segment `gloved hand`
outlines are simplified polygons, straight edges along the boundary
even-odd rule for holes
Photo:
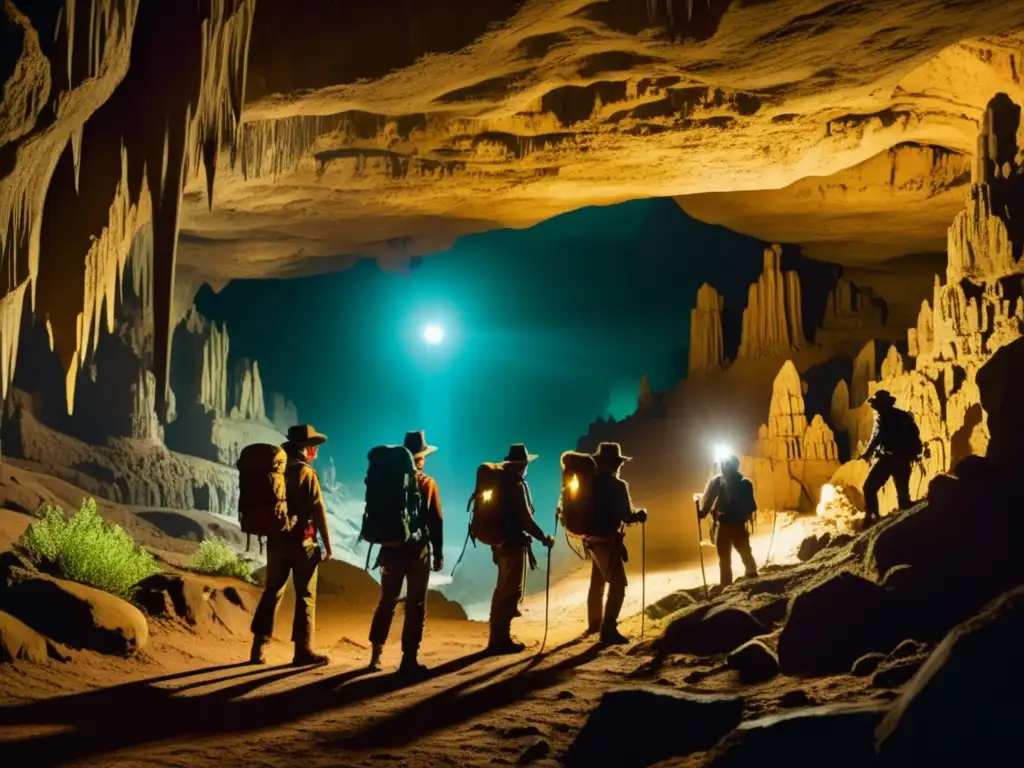
[[[444,560],[443,555],[439,554],[435,554],[433,558],[433,562],[432,569],[435,572],[440,572],[443,568],[444,564]]]
[[[554,536],[549,535],[545,537],[543,544],[550,550],[555,545],[555,540]]]
[[[634,522],[645,523],[648,517],[646,509],[637,510],[634,514]]]

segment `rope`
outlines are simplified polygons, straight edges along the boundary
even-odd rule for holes
[[[708,589],[703,554],[703,549],[701,546],[701,539],[702,533],[700,521],[700,507],[699,502],[695,500],[695,505],[697,513],[696,519],[698,530],[698,550],[700,559],[702,578],[703,582],[704,596],[706,602],[708,599]]]
[[[644,634],[645,624],[646,602],[645,594],[646,576],[646,533],[645,522],[641,522],[642,538],[642,594],[641,617],[641,624],[640,637],[642,638]]]
[[[472,516],[471,512],[475,498],[475,494],[471,494],[467,502],[466,512],[469,521],[467,531],[467,536],[460,555],[452,569],[451,576],[453,578],[456,569],[463,559],[468,547],[469,542],[472,537]],[[474,546],[477,545],[474,538]]]
[[[569,533],[567,529],[564,529],[564,535],[568,546],[573,553],[581,560],[585,560],[586,558],[585,554],[577,550],[571,541]]]
[[[771,552],[773,545],[778,512],[776,509],[773,514],[773,522],[771,535],[768,550],[767,550],[765,562],[763,567],[767,567],[771,559]]]

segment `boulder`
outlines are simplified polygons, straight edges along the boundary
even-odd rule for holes
[[[5,584],[0,585],[0,610],[5,611],[46,637],[73,648],[93,650],[102,653],[126,656],[134,655],[145,646],[149,635],[146,618],[136,607],[115,596],[84,585],[12,567]]]
[[[874,755],[873,732],[886,713],[885,704],[874,703],[865,705],[835,705],[795,711],[744,722],[718,743],[702,764],[714,768],[748,768],[755,765],[782,766],[789,768],[819,768],[824,765],[834,768],[860,768],[872,764]]]
[[[0,611],[0,664],[18,661],[27,661],[38,664],[45,664],[51,659],[66,661],[65,655],[49,640],[13,616]]]
[[[678,591],[669,594],[652,604],[646,608],[646,615],[650,618],[655,620],[664,618],[683,609],[696,604],[698,601],[685,591]]]
[[[878,667],[886,658],[884,654],[875,652],[866,654],[857,659],[854,663],[850,673],[851,675],[863,677],[874,674]]]
[[[684,614],[670,623],[660,639],[654,643],[654,650],[663,653],[683,653],[697,655],[707,655],[726,654],[757,636],[767,633],[767,628],[747,610],[728,605],[722,605],[708,609],[704,605]]]
[[[194,626],[212,619],[212,610],[208,600],[210,589],[197,578],[170,574],[155,574],[139,583],[135,601],[152,616],[168,618],[179,618]]]
[[[702,695],[657,689],[631,688],[610,691],[604,694],[565,755],[564,763],[566,767],[604,765],[647,765],[676,756],[683,756],[710,749],[720,738],[738,725],[743,717],[743,698]]]
[[[740,680],[745,683],[756,683],[765,681],[777,675],[779,670],[779,663],[776,654],[760,640],[755,639],[746,643],[728,655],[728,666],[738,671]]]
[[[896,641],[889,595],[877,584],[847,571],[843,571],[795,596],[792,601],[788,617],[780,635],[778,650],[781,669],[788,674],[803,673],[820,675],[847,672],[858,658],[868,652],[889,650]]]
[[[906,659],[895,663],[888,663],[874,674],[871,683],[872,687],[879,688],[900,688],[912,679],[923,663],[924,659]]]
[[[977,615],[950,632],[903,691],[876,732],[879,761],[882,766],[929,765],[1000,765],[1019,750],[1019,728],[1024,719],[1024,700],[1019,693],[1024,687],[1024,666],[1020,662],[1021,649],[1024,645],[1024,587],[1019,587],[995,601]]]
[[[455,601],[450,599],[438,590],[429,590],[427,598],[427,615],[434,620],[440,620],[467,621],[469,617],[461,604]]]
[[[792,709],[811,706],[816,703],[803,689],[796,689],[785,692],[779,699],[778,703],[781,708]]]
[[[925,651],[925,645],[913,639],[907,639],[902,642],[893,649],[888,655],[887,660],[892,661],[906,659],[919,655]]]
[[[823,548],[820,543],[818,535],[810,535],[803,540],[800,545],[797,552],[797,556],[799,560],[804,562],[809,560]]]

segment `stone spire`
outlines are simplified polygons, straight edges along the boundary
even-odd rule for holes
[[[706,283],[698,290],[696,306],[691,312],[688,377],[700,376],[712,371],[721,370],[725,365],[722,328],[722,312],[724,308],[724,300],[712,286]]]
[[[803,327],[801,289],[799,277],[794,271],[783,273],[781,269],[782,247],[776,244],[764,252],[764,269],[761,278],[750,287],[747,306],[743,314],[741,343],[739,357],[764,357],[782,354],[805,345]]]

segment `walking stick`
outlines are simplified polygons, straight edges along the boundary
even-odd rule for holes
[[[699,496],[695,495],[694,501],[697,514],[698,540],[698,546],[703,584],[704,598],[706,602],[708,599],[708,589],[703,554],[703,549],[701,545],[701,537],[702,533],[700,523],[700,503]]]
[[[548,634],[549,622],[550,589],[551,573],[551,555],[553,547],[547,547],[547,554],[546,592],[545,601],[545,611],[544,632],[538,655],[544,650]],[[556,513],[554,528],[555,532],[552,537],[557,534],[558,517]]]
[[[645,522],[641,522],[642,538],[642,594],[641,617],[641,626],[640,637],[642,638],[644,634],[645,624],[646,603],[645,592],[646,570],[646,535]]]

